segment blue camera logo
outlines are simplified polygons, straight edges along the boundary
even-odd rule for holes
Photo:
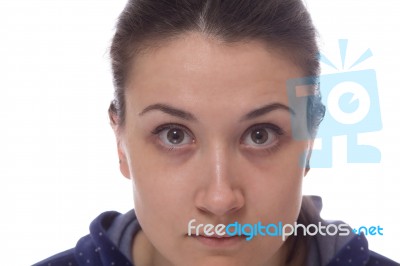
[[[299,99],[308,97],[309,95],[301,95],[300,97],[296,91],[300,86],[318,86],[322,97],[322,101],[326,108],[325,117],[319,128],[316,138],[320,138],[322,147],[312,151],[312,158],[309,166],[316,168],[325,168],[332,167],[332,154],[333,149],[332,142],[334,136],[346,135],[347,139],[347,163],[379,163],[381,159],[381,155],[380,150],[375,147],[368,145],[362,145],[358,143],[358,133],[374,132],[382,129],[382,125],[376,76],[375,70],[369,69],[366,70],[350,71],[321,75],[318,79],[314,78],[303,78],[290,80],[287,84],[287,90],[289,98],[289,104],[294,106]],[[347,46],[347,40],[339,40],[339,44],[341,55],[343,69],[344,69]],[[356,62],[351,65],[350,69],[372,56],[372,52],[369,49],[362,54]],[[320,61],[337,69],[325,56],[320,55]],[[297,133],[293,136],[298,139],[304,139],[304,133]],[[294,117],[292,117],[292,127],[294,127]]]

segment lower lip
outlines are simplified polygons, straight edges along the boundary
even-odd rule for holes
[[[195,238],[203,244],[210,247],[217,248],[231,247],[237,245],[241,242],[245,240],[245,238],[238,236],[226,237],[218,238],[214,237],[196,236]]]

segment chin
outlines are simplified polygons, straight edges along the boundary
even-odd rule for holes
[[[219,256],[206,256],[208,257],[200,258],[193,260],[189,263],[186,261],[183,266],[191,265],[192,266],[239,266],[248,265],[248,260],[247,262],[239,259],[237,257]]]

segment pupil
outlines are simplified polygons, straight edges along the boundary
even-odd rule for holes
[[[267,134],[266,130],[254,130],[251,136],[253,141],[258,144],[261,144],[266,142],[268,138],[268,134]]]
[[[177,129],[173,129],[168,132],[167,137],[170,142],[174,144],[178,144],[183,141],[184,135],[182,131],[183,130]]]

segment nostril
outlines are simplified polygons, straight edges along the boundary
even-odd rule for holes
[[[229,189],[229,190],[220,191],[213,190],[215,191],[208,191],[207,193],[203,193],[196,201],[196,206],[198,210],[205,214],[211,214],[217,216],[225,216],[233,213],[243,208],[244,204],[244,198],[241,192],[237,190],[233,190]]]

